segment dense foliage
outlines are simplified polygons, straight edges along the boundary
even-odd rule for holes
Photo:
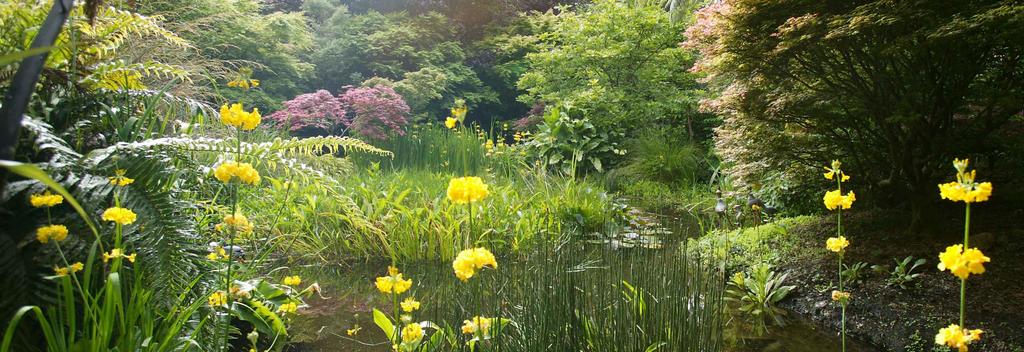
[[[869,186],[864,192],[918,201],[932,189],[954,155],[976,155],[983,162],[994,161],[1006,148],[1003,140],[990,137],[1021,111],[1024,94],[1024,47],[1021,17],[1024,7],[1001,1],[915,1],[908,3],[881,1],[770,2],[750,1],[724,1],[702,9],[695,24],[687,30],[687,46],[701,50],[702,57],[694,69],[704,73],[720,94],[707,101],[707,108],[725,117],[716,139],[718,152],[731,166],[728,171],[745,185],[779,177],[792,185],[787,194],[804,190],[819,161],[841,156],[864,174],[855,182]]]

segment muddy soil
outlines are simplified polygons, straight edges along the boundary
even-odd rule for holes
[[[948,272],[941,272],[937,269],[938,255],[947,246],[963,242],[963,216],[961,208],[937,209],[926,227],[919,231],[909,232],[905,221],[898,213],[856,212],[847,215],[842,221],[851,244],[845,257],[846,264],[865,262],[864,279],[847,288],[854,297],[847,310],[847,335],[871,344],[883,351],[950,351],[934,344],[934,336],[940,328],[958,322],[960,281]],[[973,210],[970,246],[980,248],[991,260],[984,274],[970,276],[967,287],[967,326],[984,330],[982,341],[970,346],[971,351],[1024,352],[1024,274],[1024,212],[1020,209],[988,209],[982,204]],[[790,283],[799,288],[781,305],[817,323],[821,329],[838,333],[840,309],[829,298],[837,279],[836,269],[838,265],[836,255],[823,249],[826,238],[835,236],[836,222],[834,217],[822,217],[818,221],[791,229],[803,249],[779,267],[790,271]],[[888,284],[889,271],[871,271],[872,264],[886,265],[890,271],[895,264],[893,258],[903,258],[909,255],[928,260],[918,271],[924,274],[906,288]]]

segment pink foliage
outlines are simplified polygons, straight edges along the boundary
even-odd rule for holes
[[[389,131],[404,135],[403,127],[408,123],[406,117],[410,113],[410,109],[402,97],[391,88],[383,85],[378,85],[374,87],[358,87],[350,88],[338,98],[351,109],[354,115],[349,126],[355,132],[366,137],[380,140],[386,139]]]
[[[302,94],[291,100],[283,102],[284,108],[266,117],[273,120],[280,126],[285,127],[292,133],[314,134],[319,135],[336,133],[343,127],[347,127],[350,123],[346,116],[347,107],[344,101],[335,97],[326,90],[319,90],[313,93]]]

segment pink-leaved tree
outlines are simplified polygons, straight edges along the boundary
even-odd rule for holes
[[[393,132],[404,136],[404,127],[408,122],[406,118],[411,110],[402,97],[390,87],[379,85],[373,87],[350,87],[339,97],[342,102],[348,106],[353,115],[349,127],[355,132],[362,136],[373,139],[382,140],[387,138],[389,132]]]
[[[283,102],[284,108],[266,117],[272,120],[280,127],[287,128],[290,133],[303,136],[339,134],[351,123],[347,116],[347,107],[344,101],[336,97],[326,90],[318,90],[318,91],[297,96],[292,100]]]
[[[390,131],[404,136],[404,130],[410,110],[402,96],[389,87],[380,85],[373,87],[343,87],[346,91],[338,97],[325,90],[300,95],[291,100],[283,102],[284,108],[266,117],[293,134],[306,136],[315,135],[333,135],[342,134],[346,128],[364,137],[380,140],[386,139]]]

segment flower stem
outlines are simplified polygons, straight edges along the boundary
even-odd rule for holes
[[[961,278],[960,300],[960,306],[959,327],[964,328],[965,319],[966,293],[966,278],[962,279]],[[969,238],[970,214],[970,204],[968,201],[965,208],[965,223],[964,230],[963,251],[968,250]]]

